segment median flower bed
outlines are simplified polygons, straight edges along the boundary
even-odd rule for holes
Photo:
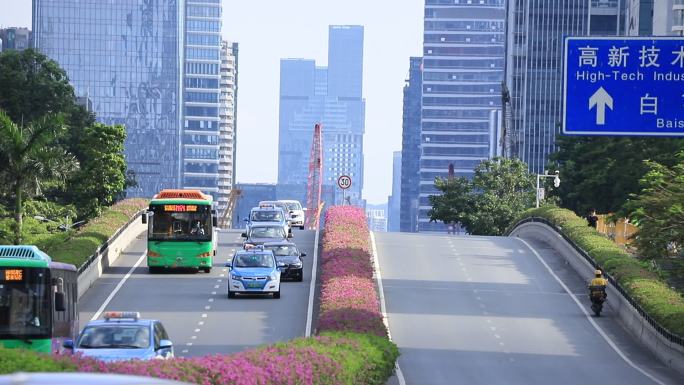
[[[603,236],[594,229],[588,226],[586,220],[575,215],[572,211],[552,206],[547,206],[541,208],[528,210],[514,224],[508,232],[512,231],[516,223],[526,218],[539,217],[546,219],[558,227],[564,234],[589,255],[604,270],[617,280],[625,290],[652,318],[669,331],[684,337],[684,297],[670,287],[654,273],[645,268],[642,263],[633,257],[609,239]]]

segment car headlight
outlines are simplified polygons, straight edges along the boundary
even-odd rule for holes
[[[302,262],[295,262],[291,264],[290,265],[290,266],[300,268],[298,267],[302,267]]]
[[[272,273],[269,277],[270,280],[275,280],[277,279],[277,275],[274,273]]]
[[[231,274],[231,279],[237,280],[241,280],[241,276],[235,274]]]

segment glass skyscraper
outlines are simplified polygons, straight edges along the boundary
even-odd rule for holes
[[[182,97],[181,71],[183,60],[183,48],[184,2],[173,0],[159,0],[152,2],[137,0],[121,0],[105,2],[100,0],[33,0],[33,29],[36,48],[59,63],[66,71],[77,95],[89,99],[99,121],[109,124],[123,124],[126,128],[127,134],[125,154],[129,169],[135,172],[138,186],[127,191],[129,196],[149,197],[163,188],[178,186],[180,177],[180,142],[182,123],[181,101]]]
[[[323,137],[324,158],[323,184],[329,186],[335,185],[339,175],[346,174],[352,177],[353,185],[347,192],[353,203],[360,203],[363,184],[363,139],[365,116],[365,102],[362,97],[363,26],[329,26],[329,41],[328,67],[316,66],[315,60],[305,59],[282,59],[280,66],[279,154],[278,169],[279,191],[287,191],[288,197],[305,201],[309,161],[314,125],[318,122],[323,123]]]
[[[613,35],[624,33],[624,13],[626,1],[610,0],[569,0],[560,2],[555,0],[510,0],[508,4],[508,39],[506,83],[510,92],[511,114],[507,137],[512,154],[526,162],[531,172],[539,173],[544,171],[549,154],[555,151],[555,137],[561,131],[562,87],[562,53],[564,36]]]
[[[181,183],[184,188],[199,189],[218,198],[220,123],[219,111],[221,50],[221,0],[186,0],[184,95],[184,120],[182,145],[183,174]]]
[[[421,119],[422,81],[422,57],[410,57],[409,71],[403,91],[402,149],[401,165],[400,222],[400,232],[417,232],[418,199],[420,183],[419,184],[420,156]]]
[[[430,209],[429,196],[439,194],[434,185],[435,177],[446,177],[452,164],[457,175],[472,177],[473,170],[480,162],[500,153],[498,139],[501,116],[501,92],[505,55],[505,0],[425,0],[421,135],[421,152],[419,168],[419,184],[418,231],[447,231],[443,223],[431,222],[427,214]]]

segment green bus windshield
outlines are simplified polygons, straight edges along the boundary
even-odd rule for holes
[[[212,240],[212,218],[211,207],[207,205],[187,204],[155,204],[150,206],[149,228],[148,241],[191,241],[200,242]]]
[[[7,267],[0,267],[0,339],[26,339],[47,338],[51,337],[51,287],[49,283],[49,270],[45,268]]]

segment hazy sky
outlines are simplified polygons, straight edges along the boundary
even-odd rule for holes
[[[371,203],[384,203],[391,191],[392,177],[392,152],[401,150],[402,100],[402,88],[408,71],[409,57],[421,55],[423,6],[424,0],[269,0],[265,1],[243,0],[223,0],[223,38],[240,43],[239,73],[237,172],[237,182],[252,182],[273,183],[277,181],[279,58],[315,58],[318,65],[327,65],[327,41],[328,24],[352,24],[365,26],[364,59],[364,96],[366,100],[366,131],[364,139],[365,165],[364,197]],[[31,0],[0,0],[0,26],[31,26]]]

